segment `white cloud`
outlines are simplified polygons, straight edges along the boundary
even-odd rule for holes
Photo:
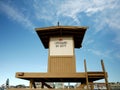
[[[8,17],[9,18],[23,25],[23,26],[28,28],[31,29],[35,28],[34,24],[29,20],[29,18],[24,15],[25,14],[20,11],[15,7],[13,7],[7,3],[1,2],[0,3],[0,11],[4,12]]]
[[[109,5],[113,4],[112,1],[113,0],[108,1],[102,0],[84,0],[86,1],[80,0],[73,0],[75,1],[71,0],[67,0],[69,1],[65,1],[63,4],[59,5],[59,7],[57,8],[59,8],[57,13],[59,14],[57,15],[67,16],[73,18],[73,20],[79,23],[80,21],[78,19],[78,15],[80,15],[80,13],[84,13],[83,12],[87,14],[89,16],[90,16],[95,13],[100,12],[101,12],[107,8],[109,7]]]
[[[119,22],[120,24],[120,18],[119,20],[120,14],[120,10],[119,12],[120,7],[119,5],[120,1],[118,0],[111,0],[107,1],[103,0],[85,0],[87,1],[79,0],[73,0],[61,1],[61,3],[59,2],[52,2],[52,4],[50,0],[49,0],[47,6],[44,7],[46,8],[41,9],[41,7],[42,6],[38,5],[40,2],[37,1],[37,2],[38,3],[34,5],[40,8],[37,8],[37,12],[41,12],[39,13],[37,13],[39,17],[40,18],[42,19],[43,18],[47,20],[55,21],[54,20],[55,18],[59,19],[61,17],[67,17],[72,18],[75,23],[76,21],[76,24],[80,25],[81,21],[79,20],[82,18],[81,13],[86,13],[86,15],[90,18],[94,17],[96,18],[95,21],[96,25],[95,23],[95,26],[100,28],[96,28],[96,32],[98,32],[103,29],[106,25],[115,29],[120,29]],[[97,16],[94,16],[94,14],[96,14],[97,12]],[[43,13],[42,14],[42,15],[39,14]],[[77,18],[80,17],[80,19]]]
[[[117,44],[120,44],[120,17],[119,19],[120,15],[120,1],[118,0],[108,0],[110,1],[104,0],[84,0],[86,1],[82,0],[67,0],[69,1],[65,1],[62,5],[59,6],[58,12],[57,12],[59,16],[63,16],[70,17],[79,25],[81,23],[80,19],[81,19],[84,17],[80,14],[85,13],[86,13],[86,14],[89,18],[93,18],[94,25],[93,23],[93,25],[95,29],[95,33],[97,33],[102,30],[107,31],[111,32],[109,31],[112,30],[116,35],[116,36],[114,40]],[[109,30],[105,30],[106,25],[107,26],[111,29]],[[79,20],[78,18],[79,16]]]
[[[116,22],[114,24],[108,21],[110,18],[111,20],[111,15],[113,15],[113,11],[115,13],[119,11],[119,7],[118,7],[119,5],[118,4],[119,0],[108,0],[110,1],[100,0],[70,0],[55,1],[53,2],[52,0],[48,0],[41,3],[41,1],[35,0],[34,1],[33,5],[35,9],[35,14],[38,19],[43,20],[50,21],[51,23],[53,22],[57,23],[55,22],[59,20],[59,19],[64,17],[67,18],[72,19],[71,22],[73,22],[77,24],[78,25],[82,24],[81,23],[81,21],[79,20],[84,17],[81,16],[81,13],[86,13],[86,15],[90,18],[94,17],[93,16],[97,19],[94,20],[97,22],[95,22],[97,26],[95,27],[100,26],[98,27],[102,26],[101,28],[97,29],[96,28],[96,32],[100,31],[100,29],[102,29],[105,25],[106,24],[107,24],[112,27],[115,27],[119,22],[116,21],[116,19],[118,19],[119,14],[114,17],[114,18]],[[95,13],[97,13],[97,16],[94,16]],[[116,28],[120,28],[120,27],[117,26]],[[65,20],[67,19],[63,20],[65,22],[67,21]],[[68,21],[67,23],[69,24],[70,22]],[[116,9],[118,8],[118,10],[114,10]],[[107,11],[109,10],[110,12]],[[78,19],[79,17],[80,19]]]
[[[83,11],[87,9],[86,8],[90,7],[89,6],[88,2],[84,1],[84,2],[81,0],[77,0],[71,1],[73,0],[67,0],[69,1],[65,1],[63,4],[59,5],[57,13],[59,16],[64,16],[72,18],[74,22],[75,20],[76,24],[80,25],[80,20],[78,18],[78,14],[82,12],[85,12]],[[88,4],[87,6],[85,5]]]
[[[115,56],[117,58],[120,60],[120,53],[116,53]]]
[[[104,50],[94,49],[88,49],[88,53],[89,52],[98,57],[103,58],[109,60],[115,60],[111,62],[116,62],[117,59],[119,62],[120,58],[120,52],[113,49],[109,50],[111,49],[108,50]]]
[[[43,21],[48,22],[54,23],[55,21],[55,25],[58,21],[58,18],[56,14],[57,10],[56,11],[57,7],[55,3],[54,5],[54,3],[52,0],[48,0],[42,2],[42,4],[40,0],[34,0],[33,3],[33,5],[35,13],[36,19],[39,20]]]
[[[86,45],[94,43],[94,40],[92,39],[87,40],[85,41]]]
[[[101,58],[107,58],[111,59],[113,57],[110,57],[112,52],[113,52],[113,50],[109,50],[103,51],[96,49],[88,49],[88,51],[100,57]]]
[[[32,4],[33,4],[32,8],[33,12],[33,18],[35,14],[35,16],[36,22],[43,21],[45,21],[47,24],[48,22],[54,25],[57,25],[57,22],[60,21],[60,24],[67,25],[81,25],[81,19],[85,16],[82,16],[82,13],[85,13],[88,19],[89,18],[93,18],[93,22],[94,22],[93,26],[95,30],[96,33],[100,32],[102,30],[106,31],[108,30],[104,30],[107,25],[116,35],[115,39],[113,41],[118,44],[120,44],[120,24],[119,26],[120,20],[120,4],[119,6],[120,1],[118,0],[108,0],[110,1],[104,0],[59,0],[61,1],[57,0],[56,1],[50,0],[42,1],[38,0],[34,0]],[[19,9],[10,5],[7,3],[2,3],[1,1],[0,6],[0,10],[6,14],[10,18],[12,18],[12,20],[16,21],[26,27],[33,28],[36,26],[30,20],[30,18],[32,15],[29,16],[24,14],[21,10],[20,12]]]

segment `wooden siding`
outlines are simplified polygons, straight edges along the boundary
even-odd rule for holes
[[[52,72],[53,74],[53,72],[58,73],[56,72],[63,73],[75,73],[76,71],[75,58],[75,56],[49,56],[48,67],[48,72]]]

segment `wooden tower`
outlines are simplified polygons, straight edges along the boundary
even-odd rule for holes
[[[76,67],[75,50],[73,49],[77,48],[81,48],[83,39],[86,31],[87,29],[87,27],[73,26],[61,26],[57,25],[59,26],[55,26],[40,28],[36,28],[36,31],[45,48],[48,49],[48,72],[46,73],[35,73],[21,72],[17,72],[16,75],[17,78],[28,80],[30,81],[30,89],[36,88],[35,82],[41,82],[42,84],[41,88],[44,88],[44,86],[54,89],[54,88],[47,84],[46,82],[80,82],[81,84],[79,88],[77,89],[81,90],[80,89],[82,90],[86,88],[88,90],[90,89],[93,90],[93,82],[97,80],[104,79],[105,79],[106,86],[107,90],[109,90],[107,77],[107,73],[105,70],[103,60],[101,60],[102,67],[103,71],[91,71],[87,71],[86,60],[84,60],[84,62],[85,72],[76,72]]]

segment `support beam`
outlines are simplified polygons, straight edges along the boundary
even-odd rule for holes
[[[52,89],[52,87],[46,83],[42,81],[41,84],[42,82],[41,88],[45,88],[43,87],[45,86],[50,89]]]
[[[33,79],[30,79],[30,86],[29,86],[31,90],[33,86],[35,89],[36,87],[35,83]]]
[[[104,73],[105,81],[106,86],[107,90],[111,90],[109,88],[108,81],[107,77],[108,79],[108,77],[105,69],[103,60],[101,60],[102,69]]]
[[[30,89],[32,89],[33,83],[33,79],[30,80],[30,86],[29,84]]]
[[[79,87],[80,90],[84,90],[85,84],[86,83],[81,83],[81,85]]]
[[[86,77],[86,80],[87,90],[89,90],[88,83],[89,85],[88,79],[87,68],[86,64],[86,60],[84,60],[84,65]]]
[[[35,82],[33,80],[33,87],[36,88]]]
[[[90,86],[91,90],[94,90],[94,86],[93,82],[90,82]]]

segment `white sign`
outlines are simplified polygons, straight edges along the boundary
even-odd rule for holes
[[[50,56],[59,56],[63,55],[61,56],[66,55],[73,55],[73,51],[74,47],[73,46],[73,38],[71,37],[53,37],[51,38],[50,39]]]

